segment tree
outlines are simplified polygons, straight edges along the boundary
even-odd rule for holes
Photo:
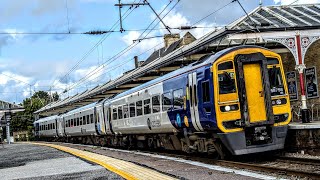
[[[48,92],[42,91],[37,91],[29,98],[24,99],[21,105],[25,108],[25,112],[19,112],[15,114],[13,114],[11,124],[13,131],[17,131],[30,130],[30,125],[32,128],[35,117],[33,113],[46,105],[51,102],[59,100],[59,96],[57,92],[53,93],[51,97]]]

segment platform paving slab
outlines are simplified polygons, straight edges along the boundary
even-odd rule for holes
[[[8,145],[4,145],[4,148],[0,147],[0,180],[15,179],[83,179],[123,179],[122,177],[114,173],[107,170],[103,167],[95,164],[90,163],[69,154],[49,147],[26,144],[12,144]]]

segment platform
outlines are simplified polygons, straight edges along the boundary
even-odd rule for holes
[[[289,125],[289,129],[320,129],[320,121],[316,121],[308,123],[296,122],[291,122]]]
[[[314,155],[319,155],[320,153],[320,121],[312,121],[314,122],[307,123],[297,122],[293,122],[289,124],[289,128],[285,146],[287,151],[290,152],[302,152]]]
[[[178,179],[161,173],[154,170],[137,165],[133,163],[117,159],[94,153],[80,150],[78,149],[53,144],[41,143],[29,143],[31,144],[51,147],[71,154],[89,161],[102,166],[108,170],[117,174],[121,176],[126,179],[135,180],[139,179],[152,180],[171,180]]]
[[[51,148],[43,146],[38,146],[27,144],[4,144],[4,147],[0,146],[0,180],[19,179],[46,180],[69,179],[105,179],[105,178],[117,180],[123,178],[115,173],[107,170],[103,167],[83,160],[64,152]]]

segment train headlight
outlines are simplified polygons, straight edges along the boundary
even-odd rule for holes
[[[287,103],[287,99],[283,98],[279,99],[276,99],[272,100],[272,106],[286,104]]]
[[[220,106],[220,108],[221,112],[222,112],[237,111],[239,108],[238,104],[231,104],[233,105]]]

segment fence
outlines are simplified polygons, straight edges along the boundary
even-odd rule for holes
[[[310,106],[310,115],[311,121],[320,121],[320,103],[315,103]],[[301,108],[300,105],[293,106],[292,104],[291,108],[292,118],[292,122],[301,122],[301,111],[300,113]]]

